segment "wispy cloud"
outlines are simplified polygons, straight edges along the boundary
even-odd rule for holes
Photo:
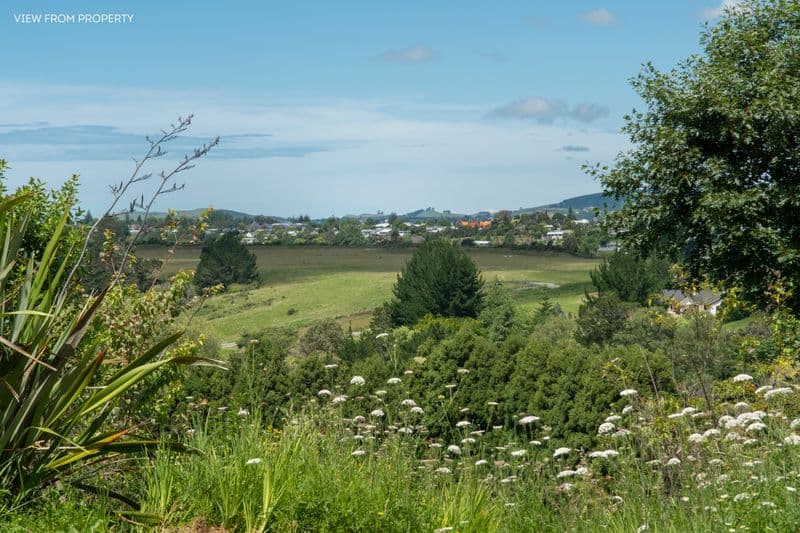
[[[170,195],[159,208],[174,207],[180,209],[211,205],[254,213],[285,215],[307,212],[316,217],[380,209],[406,212],[428,204],[470,213],[491,205],[508,208],[524,197],[524,205],[544,203],[595,190],[597,186],[561,148],[566,145],[590,145],[592,159],[608,163],[627,143],[619,133],[586,127],[576,128],[577,120],[545,122],[534,120],[483,120],[487,104],[479,102],[467,104],[398,101],[322,100],[281,100],[265,104],[262,95],[220,93],[215,91],[149,91],[131,87],[51,86],[13,84],[0,81],[0,115],[6,123],[21,124],[46,120],[55,131],[39,125],[34,136],[7,135],[0,140],[0,157],[10,161],[12,168],[5,173],[10,188],[22,183],[31,175],[57,182],[73,172],[81,175],[81,203],[95,211],[107,202],[107,185],[129,174],[133,157],[140,156],[147,145],[143,135],[156,133],[180,111],[189,110],[196,114],[189,136],[169,144],[166,160],[156,160],[149,170],[158,173],[196,144],[219,134],[222,145],[185,177],[187,188],[178,195]],[[46,143],[61,136],[79,144]],[[497,186],[487,190],[484,183],[490,176]],[[575,112],[576,106],[566,106],[566,113]],[[424,204],[418,191],[425,190]]]
[[[146,146],[147,133],[126,133],[113,126],[99,125],[80,125],[22,128],[0,133],[0,146],[4,146],[4,156],[15,161],[74,161],[87,160],[104,161],[128,159]],[[271,134],[259,133],[226,134],[221,140],[219,147],[210,153],[210,158],[233,159],[254,159],[274,157],[302,157],[309,154],[326,151],[332,147],[321,144],[274,142]],[[180,136],[167,147],[170,152],[186,153],[209,140],[202,137]]]
[[[534,97],[515,101],[498,107],[488,113],[489,117],[520,119],[533,119],[543,123],[548,123],[558,119],[572,119],[580,122],[589,123],[608,114],[609,110],[606,106],[594,103],[581,103],[571,107],[562,100],[552,100],[539,97]]]
[[[590,151],[589,147],[581,145],[563,145],[560,150],[567,152],[588,152]]]
[[[614,25],[617,21],[616,16],[604,7],[600,7],[600,8],[582,13],[579,17],[587,24],[599,26],[609,26]]]
[[[394,63],[409,64],[418,64],[436,59],[438,55],[434,50],[427,46],[420,44],[402,49],[390,49],[383,53],[381,57],[387,61]]]
[[[700,11],[700,16],[701,20],[706,21],[717,18],[723,15],[726,10],[730,10],[734,11],[742,7],[743,0],[722,0],[718,6],[704,9]]]

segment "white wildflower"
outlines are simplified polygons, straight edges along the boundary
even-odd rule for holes
[[[792,445],[800,445],[800,436],[796,434],[792,434],[784,438],[784,442],[787,444]]]
[[[483,466],[488,464],[488,461],[484,459],[480,459],[475,462],[475,466]]]
[[[498,406],[499,404],[498,402],[494,401],[488,401],[485,403],[489,406]]]
[[[405,399],[401,401],[401,405],[405,407],[414,407],[417,405],[415,401],[411,399]]]
[[[456,423],[456,425],[457,428],[462,428],[467,427],[471,425],[471,422],[470,422],[466,420],[462,420]]]
[[[403,375],[409,376],[414,374],[414,371],[409,369],[403,372]]]
[[[362,449],[357,449],[351,453],[351,456],[357,457],[360,456],[364,456],[366,453],[366,451]]]
[[[469,445],[473,444],[477,442],[474,438],[470,437],[466,437],[461,440],[461,444],[465,445]]]
[[[626,405],[622,410],[622,414],[625,415],[633,411],[634,411],[634,407],[630,405]]]
[[[766,424],[765,424],[761,422],[754,422],[747,426],[746,431],[748,432],[752,432],[761,431],[767,428]]]
[[[412,413],[417,414],[424,414],[424,410],[421,407],[415,406],[410,409],[411,414]]]
[[[261,458],[250,458],[252,459],[248,459],[245,464],[248,465],[259,464],[263,461],[262,460]]]
[[[578,475],[585,476],[589,474],[589,469],[583,466],[582,466],[575,469],[576,475]]]
[[[610,415],[604,419],[604,422],[613,423],[617,422],[623,419],[622,418],[622,417],[618,415]],[[631,406],[626,406],[629,407]]]
[[[526,450],[522,449],[518,450],[516,450],[511,452],[511,456],[516,457],[520,457],[524,456],[527,452]]]
[[[361,376],[356,376],[358,375],[351,377],[350,384],[358,386],[363,386],[365,383],[365,379]]]
[[[694,434],[689,435],[687,440],[691,443],[701,443],[705,441],[705,437],[701,434],[697,433],[692,433]]]
[[[720,430],[719,430],[715,428],[712,428],[707,430],[703,433],[703,437],[708,438],[715,438],[720,436],[721,434]]]
[[[330,364],[328,364],[324,365],[324,368],[327,369],[333,369],[338,368],[339,365],[334,363]]]
[[[521,425],[525,425],[533,423],[539,421],[540,419],[539,417],[531,415],[527,415],[529,416],[522,417],[519,421],[520,426]]]
[[[449,468],[445,467],[440,467],[435,470],[436,473],[446,474],[450,474],[451,472],[451,470]]]
[[[733,497],[733,501],[738,503],[739,502],[749,499],[751,496],[749,493],[745,492],[737,494]]]
[[[611,422],[603,422],[598,428],[598,435],[604,435],[613,432],[616,428],[616,426]]]
[[[397,377],[392,377],[387,380],[387,384],[392,385],[398,384],[402,382],[401,378]]]
[[[634,389],[624,389],[619,393],[621,397],[626,397],[633,396],[638,394],[638,391]]]
[[[322,389],[318,391],[317,395],[320,397],[332,396],[331,395],[331,391],[327,389]]]
[[[557,478],[560,479],[564,478],[571,477],[577,474],[578,473],[574,470],[571,469],[567,469],[562,471],[557,474]]]
[[[765,399],[769,399],[773,397],[785,395],[792,393],[794,389],[787,387],[780,387],[782,388],[777,388],[767,391],[764,396]]]
[[[796,429],[800,428],[800,418],[795,418],[797,419],[793,419],[790,423],[790,428],[792,429]]]
[[[748,382],[753,380],[753,377],[747,374],[741,373],[743,374],[738,374],[732,378],[733,383],[734,382]]]
[[[456,370],[458,374],[467,374],[471,371],[468,369],[464,368],[460,368]]]
[[[667,466],[674,466],[682,464],[680,459],[676,457],[672,457],[666,462]]]
[[[773,389],[773,386],[769,385],[764,385],[762,386],[757,388],[755,391],[756,394],[763,394],[767,392],[768,391]]]
[[[741,401],[739,402],[738,402],[734,405],[734,409],[738,412],[749,411],[750,407],[748,403]]]
[[[565,447],[558,447],[554,452],[553,457],[555,458],[569,454],[571,452],[571,448]]]
[[[332,401],[333,404],[338,404],[342,403],[346,401],[347,397],[346,395],[338,395],[333,398]]]
[[[451,454],[457,455],[461,455],[461,450],[459,446],[452,444],[447,447],[447,452]]]
[[[383,410],[379,409],[374,409],[376,410],[371,411],[370,416],[378,418],[383,417],[385,414]]]
[[[237,414],[241,417],[245,417],[250,415],[250,411],[248,409],[244,408],[240,408]]]

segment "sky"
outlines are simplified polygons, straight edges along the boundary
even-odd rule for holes
[[[731,0],[496,2],[253,1],[213,2],[6,0],[0,3],[0,158],[8,160],[7,185],[13,188],[33,176],[56,186],[73,173],[80,175],[82,204],[96,213],[104,210],[111,198],[108,185],[125,179],[148,147],[145,137],[156,135],[180,116],[195,115],[190,130],[167,146],[168,153],[147,170],[167,169],[195,146],[220,136],[220,145],[177,181],[186,188],[161,198],[156,207],[183,209],[211,206],[256,214],[330,216],[381,211],[402,213],[426,207],[463,212],[531,207],[599,191],[601,186],[580,169],[585,162],[609,164],[629,143],[620,131],[625,114],[643,106],[628,82],[647,61],[664,70],[701,51],[698,40],[705,24],[713,24]],[[145,194],[154,184],[145,182],[133,194]]]

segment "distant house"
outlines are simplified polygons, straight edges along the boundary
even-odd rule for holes
[[[491,227],[492,223],[492,220],[480,221],[475,221],[461,220],[457,222],[457,226],[464,228],[474,228],[483,229]]]
[[[571,230],[554,230],[546,232],[545,240],[550,240],[556,242],[560,242],[567,235],[568,235],[574,232]]]
[[[600,252],[615,252],[619,250],[620,249],[620,245],[616,242],[612,241],[600,246],[598,250]]]
[[[475,246],[480,247],[486,247],[490,246],[491,242],[488,240],[474,240],[473,242]]]
[[[665,290],[661,292],[661,299],[667,305],[669,314],[684,314],[688,312],[695,311],[705,312],[716,316],[719,307],[723,301],[724,293],[708,290],[703,290],[693,294],[686,294],[679,290]]]
[[[440,233],[447,230],[449,228],[442,226],[430,226],[425,229],[429,233]]]

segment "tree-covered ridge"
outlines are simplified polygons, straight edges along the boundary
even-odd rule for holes
[[[590,169],[611,197],[627,200],[620,210],[609,215],[610,223],[629,247],[647,256],[656,249],[682,264],[693,281],[709,281],[738,289],[744,299],[762,306],[774,305],[777,299],[797,312],[800,308],[800,137],[800,69],[800,5],[789,0],[745,1],[702,35],[703,54],[687,59],[675,69],[664,73],[647,64],[633,82],[646,107],[627,116],[623,131],[629,135],[634,148],[619,156],[613,167]]]

